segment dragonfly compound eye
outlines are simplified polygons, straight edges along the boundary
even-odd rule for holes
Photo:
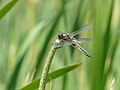
[[[60,32],[58,35],[59,40],[60,39],[62,38],[62,34]]]

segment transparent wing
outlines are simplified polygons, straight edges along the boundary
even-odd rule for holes
[[[55,47],[61,47],[71,45],[74,43],[71,41],[61,40],[63,41],[60,41],[54,44]],[[87,38],[79,38],[77,39],[72,40],[76,42],[78,43],[81,43],[91,41],[91,39]]]
[[[65,43],[64,41],[64,46],[67,46],[73,44],[70,42],[66,41]]]
[[[59,42],[54,44],[55,47],[61,47],[71,45],[73,43],[63,40]]]
[[[77,41],[79,43],[88,42],[92,40],[93,39],[87,38],[78,38]]]
[[[89,30],[90,26],[89,25],[85,25],[83,26],[78,30],[71,33],[71,35],[75,36],[88,30]]]

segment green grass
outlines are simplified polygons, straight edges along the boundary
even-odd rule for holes
[[[119,60],[120,56],[119,57],[120,49],[120,13],[119,8],[120,0],[105,0],[107,1],[99,0],[39,0],[9,0],[11,1],[4,0],[0,0],[0,60],[0,90],[17,90],[25,86],[29,83],[34,83],[34,81],[39,79],[41,75],[45,60],[46,60],[47,56],[52,44],[57,37],[58,31],[66,32],[69,33],[80,28],[82,26],[86,24],[91,25],[90,30],[77,37],[83,37],[92,38],[91,42],[84,43],[80,44],[91,54],[93,58],[91,59],[87,57],[77,50],[70,46],[66,46],[58,50],[55,55],[51,66],[50,71],[57,70],[59,71],[59,68],[66,66],[70,64],[83,62],[80,67],[70,71],[69,73],[65,74],[61,72],[61,77],[56,77],[56,79],[52,80],[53,84],[52,90],[110,90],[111,83],[115,77],[115,82],[113,85],[113,90],[120,90],[119,84],[120,84]],[[47,90],[50,90],[49,86],[47,84]],[[57,75],[56,71],[54,74]]]

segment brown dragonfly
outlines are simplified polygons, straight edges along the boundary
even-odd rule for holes
[[[89,26],[87,25],[83,25],[85,26],[81,27],[81,29],[73,32],[71,34],[65,33],[59,33],[58,35],[58,39],[56,39],[54,46],[57,47],[62,47],[68,45],[70,45],[77,49],[87,56],[90,57],[92,57],[88,52],[79,45],[79,43],[86,42],[90,41],[92,39],[86,38],[78,38],[78,39],[73,36],[75,36],[84,32],[88,30]]]

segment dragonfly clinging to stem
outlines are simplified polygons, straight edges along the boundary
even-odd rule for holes
[[[81,29],[73,32],[71,34],[65,33],[59,33],[58,35],[58,39],[56,39],[54,46],[57,47],[62,47],[68,45],[70,45],[77,49],[87,56],[90,57],[92,57],[88,52],[79,45],[79,43],[86,42],[90,41],[92,39],[86,38],[78,38],[78,39],[73,36],[75,36],[84,32],[88,30],[89,26],[87,25],[83,25],[85,26],[81,27]]]

